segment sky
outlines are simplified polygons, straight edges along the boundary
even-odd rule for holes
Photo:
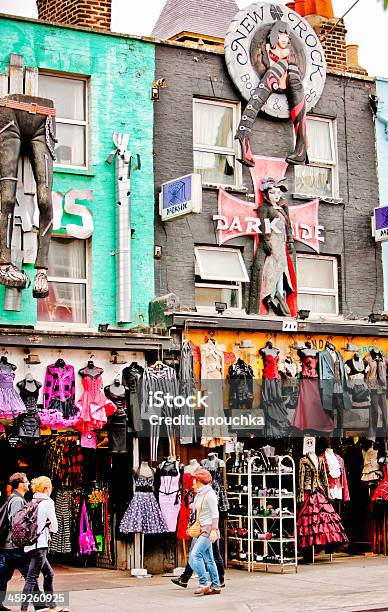
[[[388,11],[383,11],[383,0],[358,0],[358,3],[345,18],[345,23],[348,31],[347,38],[348,43],[359,44],[360,48],[359,57],[359,62],[371,75],[388,77],[388,70],[387,51],[385,44],[388,33]],[[134,0],[112,0],[112,30],[118,32],[139,35],[149,35],[166,0],[142,0],[138,2]],[[30,17],[37,17],[35,0],[0,0],[0,13],[7,13]],[[340,17],[354,4],[355,0],[333,0],[333,5],[336,16]],[[240,8],[251,4],[250,0],[235,0]],[[287,0],[277,0],[284,5]]]

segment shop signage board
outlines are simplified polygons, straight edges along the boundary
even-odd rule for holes
[[[159,196],[159,210],[162,221],[168,221],[176,219],[191,213],[200,213],[202,210],[202,186],[200,174],[193,173],[162,184],[161,192]]]
[[[384,242],[388,241],[388,206],[382,206],[374,209],[374,216],[372,220],[373,230],[374,237],[376,242]]]
[[[256,251],[260,234],[269,234],[273,232],[279,232],[276,219],[272,221],[265,219],[264,226],[260,223],[258,210],[262,202],[262,196],[260,190],[260,185],[264,177],[272,176],[277,177],[285,176],[287,164],[283,159],[254,156],[255,167],[250,169],[254,188],[255,202],[241,200],[222,189],[219,190],[218,201],[218,214],[213,215],[213,220],[217,223],[216,228],[218,232],[218,244],[221,245],[235,238],[243,236],[253,236]],[[324,226],[319,224],[319,198],[303,204],[289,207],[289,213],[292,226],[294,239],[305,244],[318,253],[320,252],[320,244],[324,242]]]

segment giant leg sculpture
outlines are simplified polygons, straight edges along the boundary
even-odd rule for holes
[[[253,124],[258,114],[272,93],[279,89],[279,82],[281,78],[288,70],[288,62],[285,60],[281,60],[266,71],[258,87],[253,92],[247,106],[245,108],[241,118],[235,138],[240,141],[242,153],[242,158],[238,160],[244,165],[251,167],[255,166],[250,144],[250,136]]]
[[[287,96],[289,104],[291,117],[293,122],[295,137],[295,147],[293,153],[289,154],[286,160],[289,164],[299,165],[308,163],[308,158],[307,149],[308,145],[306,123],[306,109],[304,88],[297,65],[290,63],[288,70],[288,79]]]

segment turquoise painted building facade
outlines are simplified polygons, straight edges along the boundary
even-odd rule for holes
[[[388,206],[388,79],[380,77],[376,79],[376,91],[378,99],[378,108],[376,120],[376,130],[377,152],[380,198],[380,205],[384,206]],[[382,248],[384,283],[384,305],[386,311],[388,308],[388,243],[383,243]]]
[[[108,164],[106,160],[114,148],[112,137],[114,131],[130,134],[128,148],[134,155],[140,155],[141,167],[131,173],[131,261],[132,325],[148,323],[148,303],[154,296],[154,230],[153,125],[153,104],[150,95],[155,69],[155,49],[153,43],[134,38],[72,27],[65,27],[17,18],[0,18],[0,75],[8,75],[11,54],[22,56],[25,82],[28,72],[38,79],[38,94],[56,100],[58,145],[56,151],[59,162],[54,168],[55,235],[68,238],[61,242],[55,237],[51,244],[49,277],[51,289],[49,303],[38,306],[31,289],[24,289],[20,311],[3,309],[5,289],[0,286],[0,324],[29,325],[49,324],[54,327],[62,322],[96,329],[101,322],[116,326],[116,255],[117,245],[115,223],[116,184],[115,163]],[[93,229],[91,236],[85,240],[73,237],[78,234],[77,227]],[[34,271],[31,263],[23,266],[32,278]]]

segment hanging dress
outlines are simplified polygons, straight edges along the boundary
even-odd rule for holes
[[[75,427],[83,433],[87,433],[93,430],[98,430],[102,428],[106,425],[109,416],[113,414],[116,410],[116,406],[111,400],[106,397],[102,391],[103,384],[100,372],[97,376],[84,375],[82,378],[82,383],[84,391],[76,404],[80,411],[79,416],[79,421]],[[101,373],[102,368],[97,368]]]
[[[307,356],[302,359],[302,370],[298,400],[296,409],[291,422],[292,426],[302,431],[311,430],[321,432],[332,432],[334,428],[333,420],[324,412],[320,394],[318,374],[316,368],[318,361],[317,357]]]
[[[190,504],[194,501],[193,480],[193,475],[189,472],[184,472],[182,478],[182,498],[180,510],[178,518],[177,531],[177,535],[178,539],[190,540],[190,536],[187,534],[187,530],[189,522],[190,516]]]
[[[376,450],[371,447],[366,452],[364,458],[364,464],[361,477],[361,481],[368,483],[376,483],[380,480],[382,475],[380,467],[378,461],[378,450]]]
[[[26,412],[26,407],[21,398],[14,388],[13,382],[16,374],[12,371],[0,371],[0,419],[10,420]]]
[[[39,391],[42,385],[38,381],[34,380],[35,389],[31,390],[26,384],[26,380],[22,380],[17,383],[17,387],[19,388],[20,395],[26,407],[26,412],[18,417],[17,421],[18,435],[21,438],[26,441],[40,438],[40,422],[37,403],[39,395]]]
[[[169,474],[163,473],[164,462],[160,470],[159,504],[161,511],[169,532],[175,532],[177,527],[177,521],[180,508],[181,495],[180,492],[180,481],[179,462],[175,461],[175,470]]]
[[[263,411],[265,420],[264,433],[264,437],[283,437],[288,435],[289,427],[288,413],[282,397],[282,386],[280,374],[278,369],[279,355],[268,354],[262,353],[264,364],[261,395],[261,407]]]
[[[384,477],[382,481],[378,485],[372,496],[372,501],[375,502],[384,501],[382,502],[388,501],[388,464],[385,464],[384,469]]]
[[[137,475],[135,482],[136,489],[133,498],[128,507],[120,523],[119,529],[121,533],[125,534],[134,533],[155,534],[164,533],[169,531],[157,502],[154,492],[154,478]]]
[[[47,367],[44,384],[44,409],[40,415],[41,423],[45,425],[59,428],[64,427],[74,426],[78,423],[79,417],[79,409],[75,404],[75,379],[73,366],[65,364],[61,368],[55,364],[52,364]]]

